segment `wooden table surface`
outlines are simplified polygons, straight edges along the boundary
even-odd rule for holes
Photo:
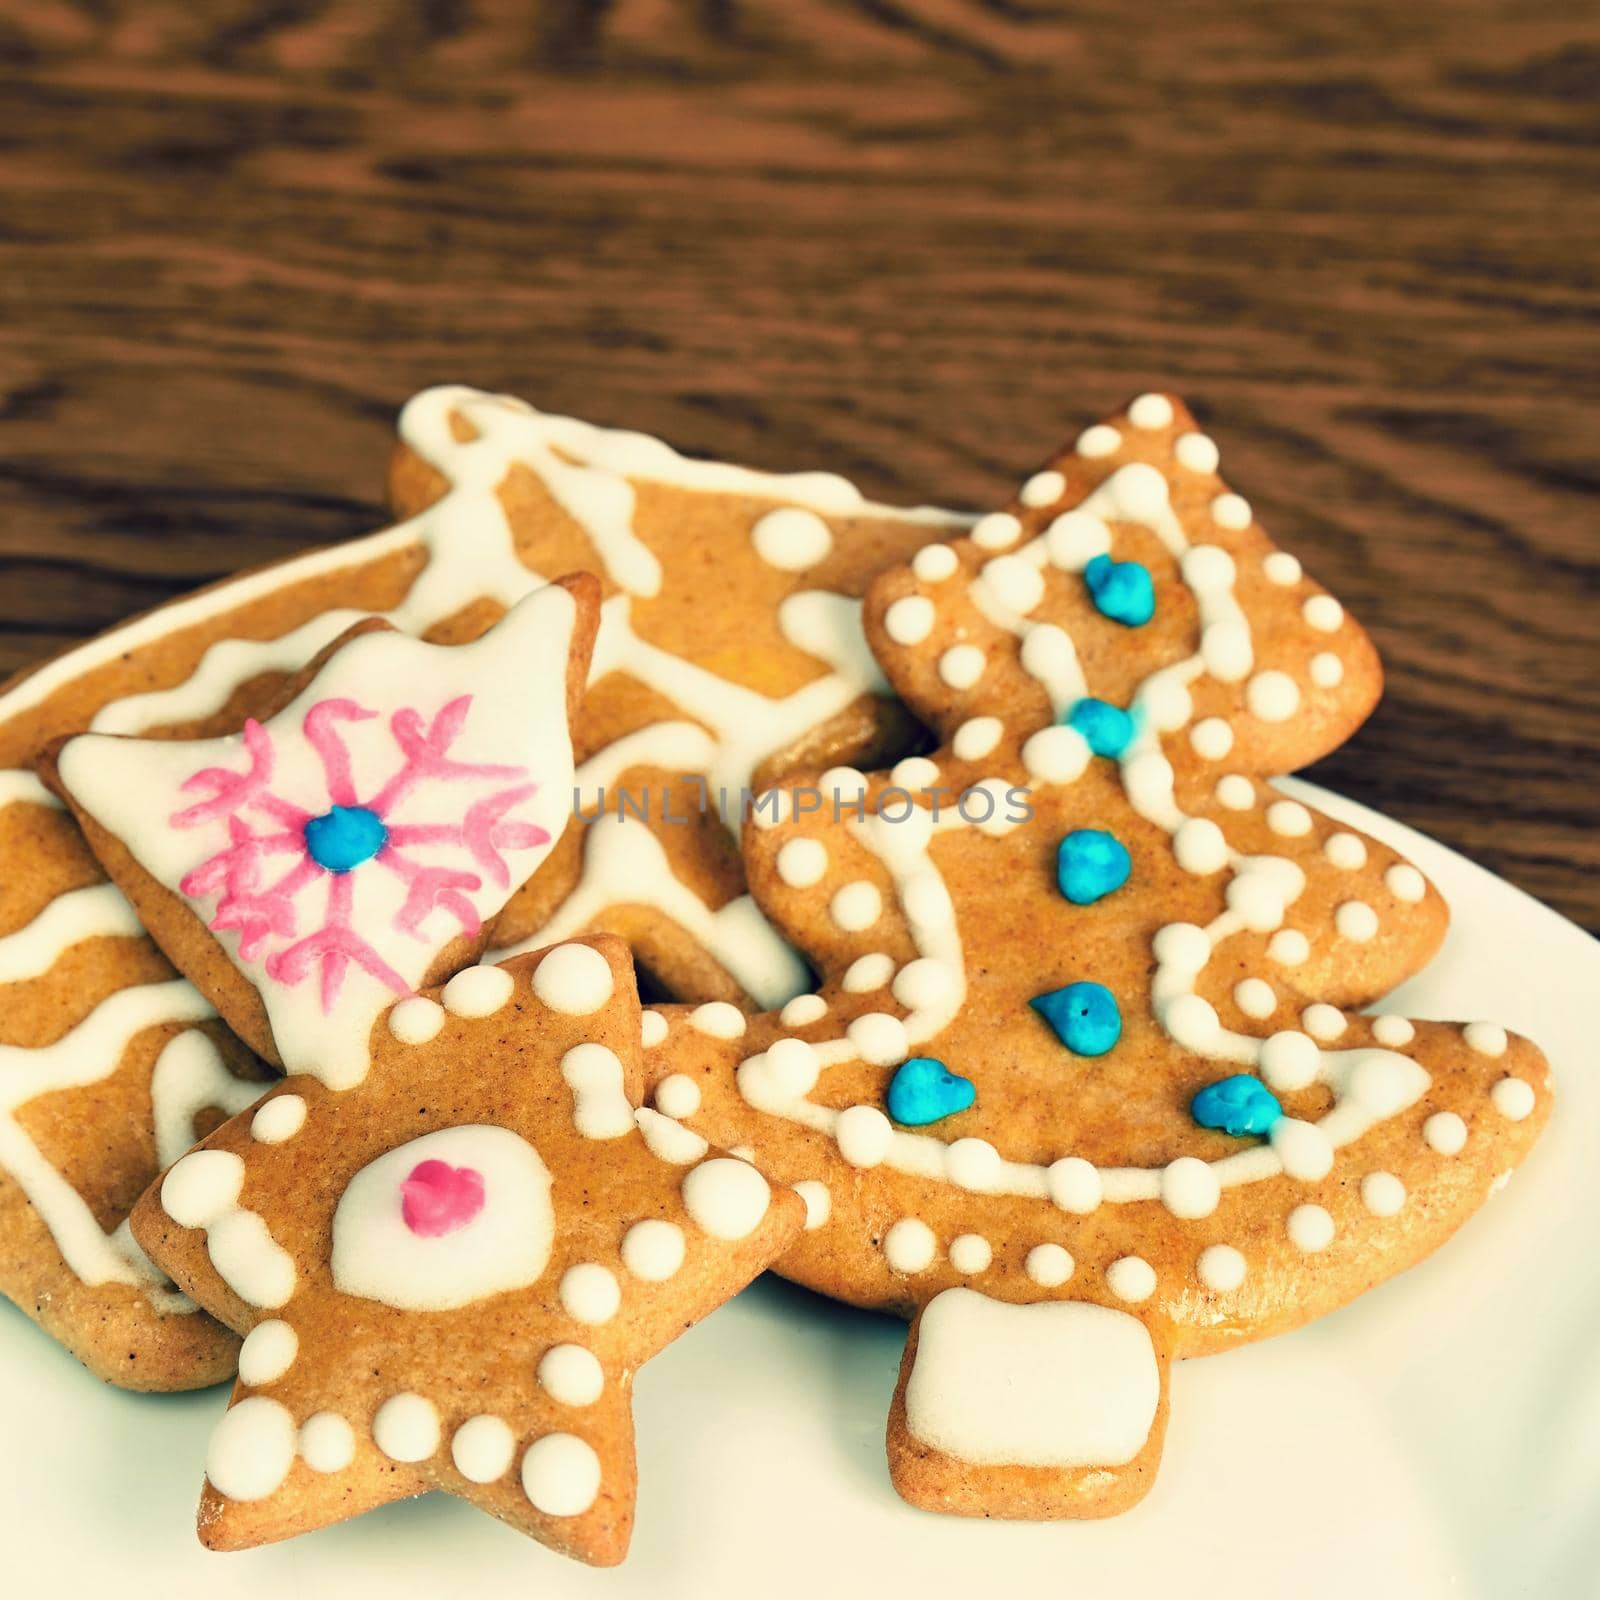
[[[372,528],[395,409],[418,386],[465,380],[762,466],[839,468],[876,495],[996,504],[1057,441],[1137,391],[1163,385],[1185,393],[1222,445],[1225,468],[1274,532],[1370,626],[1387,660],[1389,693],[1368,727],[1313,775],[1464,850],[1591,928],[1600,928],[1600,542],[1597,528],[1600,13],[1562,0],[1165,0],[251,0],[0,0],[0,669],[6,670],[232,568]]]

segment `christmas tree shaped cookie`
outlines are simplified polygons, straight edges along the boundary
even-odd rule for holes
[[[445,977],[482,952],[491,919],[547,856],[568,819],[572,781],[571,714],[581,692],[598,614],[597,584],[581,575],[533,592],[477,641],[456,647],[429,645],[375,620],[352,627],[290,683],[284,706],[235,734],[206,740],[144,739],[92,733],[66,739],[46,763],[46,776],[73,808],[93,849],[165,952],[259,1056],[293,1071],[315,1071],[337,1087],[362,1079],[372,1020],[394,1000]]]
[[[1101,1516],[1132,1504],[1151,1484],[1166,1428],[1168,1364],[1297,1326],[1423,1258],[1492,1194],[1531,1146],[1551,1106],[1545,1062],[1535,1047],[1491,1023],[1447,1024],[1356,1014],[1432,957],[1444,930],[1445,907],[1413,866],[1265,784],[1347,739],[1380,692],[1373,647],[1340,606],[1265,538],[1246,503],[1217,477],[1217,449],[1174,399],[1147,394],[1028,480],[1015,506],[879,577],[867,597],[867,631],[892,683],[945,742],[874,777],[837,768],[787,793],[746,836],[746,870],[764,910],[822,972],[819,991],[747,1021],[698,1008],[646,1013],[653,1103],[718,1143],[738,1145],[807,1199],[808,1229],[779,1269],[820,1291],[913,1321],[888,1430],[891,1476],[912,1503],[960,1514],[1039,1517]]]
[[[637,1107],[642,1083],[639,1005],[626,945],[603,936],[459,973],[440,989],[398,1001],[371,1029],[371,1071],[343,1091],[310,1074],[292,1076],[178,1162],[135,1208],[133,1231],[152,1257],[213,1314],[245,1337],[232,1404],[211,1439],[200,1511],[200,1537],[213,1548],[234,1549],[287,1537],[435,1487],[462,1496],[559,1551],[598,1565],[622,1560],[632,1526],[635,1477],[630,1391],[636,1367],[759,1273],[800,1231],[800,1200],[668,1118]]]

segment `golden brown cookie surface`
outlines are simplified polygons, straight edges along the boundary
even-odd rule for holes
[[[315,1077],[292,1077],[178,1163],[137,1207],[133,1228],[148,1250],[215,1315],[246,1336],[232,1405],[213,1437],[200,1513],[201,1538],[214,1548],[239,1548],[289,1536],[434,1487],[458,1494],[559,1551],[599,1565],[622,1560],[632,1526],[635,1480],[630,1394],[635,1368],[760,1272],[799,1232],[800,1201],[666,1117],[636,1109],[642,1082],[639,1007],[626,945],[600,936],[460,973],[440,990],[403,1000],[372,1028],[371,1072],[358,1084],[336,1091]]]
[[[747,872],[765,912],[824,973],[820,991],[739,1027],[678,1007],[648,1017],[653,1101],[802,1190],[810,1225],[780,1270],[823,1292],[914,1319],[888,1435],[895,1485],[916,1504],[973,1515],[1098,1516],[1133,1503],[1151,1483],[1165,1423],[1167,1363],[1298,1326],[1418,1260],[1451,1234],[1527,1151],[1550,1108],[1542,1056],[1501,1029],[1353,1015],[1430,959],[1444,930],[1444,905],[1408,862],[1265,787],[1261,777],[1309,761],[1347,737],[1378,696],[1378,665],[1364,634],[1255,526],[1247,505],[1216,476],[1215,449],[1169,396],[1145,396],[1028,481],[1015,508],[879,577],[867,598],[867,630],[892,682],[947,742],[872,778],[839,769],[804,782],[746,836]]]

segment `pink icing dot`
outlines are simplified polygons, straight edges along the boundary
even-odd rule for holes
[[[428,1159],[417,1164],[401,1185],[403,1218],[409,1229],[420,1237],[439,1237],[457,1230],[472,1221],[483,1208],[485,1197],[484,1179],[478,1171],[469,1167],[455,1167],[440,1159]]]

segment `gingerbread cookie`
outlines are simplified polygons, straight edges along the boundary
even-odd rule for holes
[[[626,944],[604,935],[458,974],[439,990],[401,1000],[371,1028],[371,1069],[359,1085],[336,1091],[325,1073],[291,1077],[180,1160],[135,1208],[133,1230],[143,1245],[206,1309],[245,1336],[232,1404],[212,1436],[198,1521],[202,1541],[232,1550],[284,1538],[435,1487],[461,1496],[563,1553],[600,1565],[621,1561],[632,1529],[635,1481],[630,1391],[636,1367],[751,1280],[797,1236],[804,1210],[797,1198],[665,1116],[636,1109],[642,1083],[639,1004]]]
[[[1146,394],[1028,480],[1014,506],[878,578],[867,597],[867,632],[893,684],[946,742],[871,778],[838,768],[792,790],[780,820],[746,835],[746,870],[762,908],[824,974],[820,990],[752,1020],[680,1007],[645,1013],[654,1104],[720,1144],[737,1145],[807,1199],[808,1230],[779,1270],[822,1292],[913,1321],[887,1437],[894,1485],[914,1504],[955,1513],[1036,1518],[1105,1515],[1134,1503],[1151,1484],[1165,1432],[1169,1364],[1303,1324],[1425,1256],[1492,1194],[1531,1146],[1551,1106],[1546,1066],[1536,1047],[1487,1022],[1459,1025],[1355,1014],[1432,957],[1446,910],[1414,866],[1267,787],[1262,778],[1316,758],[1350,735],[1380,692],[1373,647],[1340,606],[1265,538],[1246,503],[1217,477],[1217,449],[1173,398]]]
[[[373,1018],[390,1003],[453,973],[481,953],[493,915],[546,857],[567,821],[572,779],[571,714],[581,694],[598,616],[598,584],[582,573],[529,594],[480,639],[462,646],[431,645],[374,620],[355,625],[290,682],[283,707],[238,734],[205,740],[148,739],[89,733],[63,740],[43,760],[44,778],[70,803],[93,849],[158,944],[261,1057],[292,1072],[315,1071],[337,1087],[361,1080]]]
[[[50,740],[81,731],[199,739],[233,732],[281,704],[284,682],[349,627],[374,613],[433,643],[466,643],[554,572],[599,564],[610,591],[596,693],[574,732],[586,815],[608,810],[587,847],[560,841],[532,899],[516,901],[497,943],[522,941],[540,920],[561,915],[553,935],[598,921],[632,936],[656,974],[681,994],[779,1001],[806,984],[804,967],[753,907],[733,843],[740,787],[813,760],[874,760],[905,743],[905,723],[860,639],[857,599],[869,574],[959,517],[874,506],[832,474],[771,475],[681,458],[654,440],[590,427],[466,389],[421,394],[405,411],[406,453],[395,474],[397,499],[421,510],[403,525],[228,580],[141,617],[14,680],[0,699],[0,930],[15,961],[0,958],[0,1034],[10,1087],[0,1113],[0,1290],[113,1381],[160,1387],[215,1381],[228,1362],[231,1339],[195,1317],[177,1318],[120,1227],[128,1198],[154,1175],[154,1127],[181,1123],[189,1074],[150,1075],[162,1042],[211,1010],[157,955],[120,896],[106,888],[71,819],[30,770]],[[617,823],[630,804],[652,818],[642,826]],[[95,1016],[91,1034],[54,1047]]]

